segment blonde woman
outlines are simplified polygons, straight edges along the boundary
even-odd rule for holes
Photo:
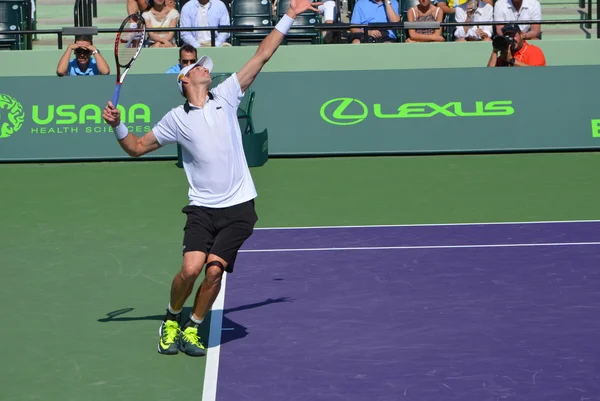
[[[142,14],[148,28],[173,28],[177,26],[180,17],[179,13],[176,9],[166,5],[166,0],[154,0],[153,3],[152,8]],[[172,47],[176,47],[175,31],[167,31],[163,32],[148,32],[147,47],[161,47],[165,48]]]

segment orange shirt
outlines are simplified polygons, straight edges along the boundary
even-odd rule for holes
[[[520,50],[516,52],[513,56],[515,59],[526,64],[530,66],[546,66],[546,62],[545,57],[542,51],[538,46],[532,45],[525,41]],[[504,66],[509,65],[498,57],[497,61],[496,66]]]

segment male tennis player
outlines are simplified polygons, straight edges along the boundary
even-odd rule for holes
[[[190,203],[181,210],[187,215],[183,239],[183,262],[181,270],[174,276],[170,294],[170,302],[159,330],[158,352],[162,354],[175,354],[180,351],[192,356],[205,356],[205,348],[198,335],[199,326],[212,306],[220,290],[223,272],[232,273],[239,248],[252,233],[258,219],[253,201],[257,194],[245,157],[237,114],[237,109],[246,90],[275,52],[293,23],[297,15],[307,10],[318,12],[319,1],[312,3],[308,0],[291,0],[290,7],[269,35],[262,41],[255,54],[241,69],[215,88],[211,89],[212,60],[204,55],[195,63],[182,69],[177,78],[178,89],[186,99],[186,103],[171,110],[142,138],[131,134],[120,119],[120,111],[109,101],[103,112],[103,118],[112,127],[121,147],[132,157],[142,156],[167,144],[180,143],[182,150],[182,158],[189,185],[188,195]],[[181,326],[181,310],[205,264],[205,277],[196,294],[192,313],[185,324]]]

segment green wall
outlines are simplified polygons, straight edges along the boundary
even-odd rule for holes
[[[480,67],[487,64],[491,49],[491,43],[451,43],[398,44],[378,45],[294,45],[282,46],[263,70],[272,72],[291,71],[309,71],[415,69]],[[55,76],[56,65],[64,50],[51,50],[2,52],[0,64],[0,76]],[[600,40],[594,39],[570,40],[542,41],[534,43],[544,50],[548,65],[558,66],[569,65],[600,65]],[[130,74],[144,74],[161,73],[177,62],[178,49],[144,49]],[[238,70],[255,52],[256,47],[236,47],[232,48],[204,48],[202,54],[207,54],[215,60],[215,72],[229,72]],[[99,47],[110,62],[113,76],[115,71],[111,46]]]

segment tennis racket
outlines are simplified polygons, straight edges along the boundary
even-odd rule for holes
[[[113,107],[117,106],[120,94],[121,86],[127,74],[133,63],[137,58],[144,44],[146,35],[146,27],[144,19],[140,14],[131,14],[122,23],[116,37],[114,52],[117,71],[117,76],[116,85],[112,100]]]

